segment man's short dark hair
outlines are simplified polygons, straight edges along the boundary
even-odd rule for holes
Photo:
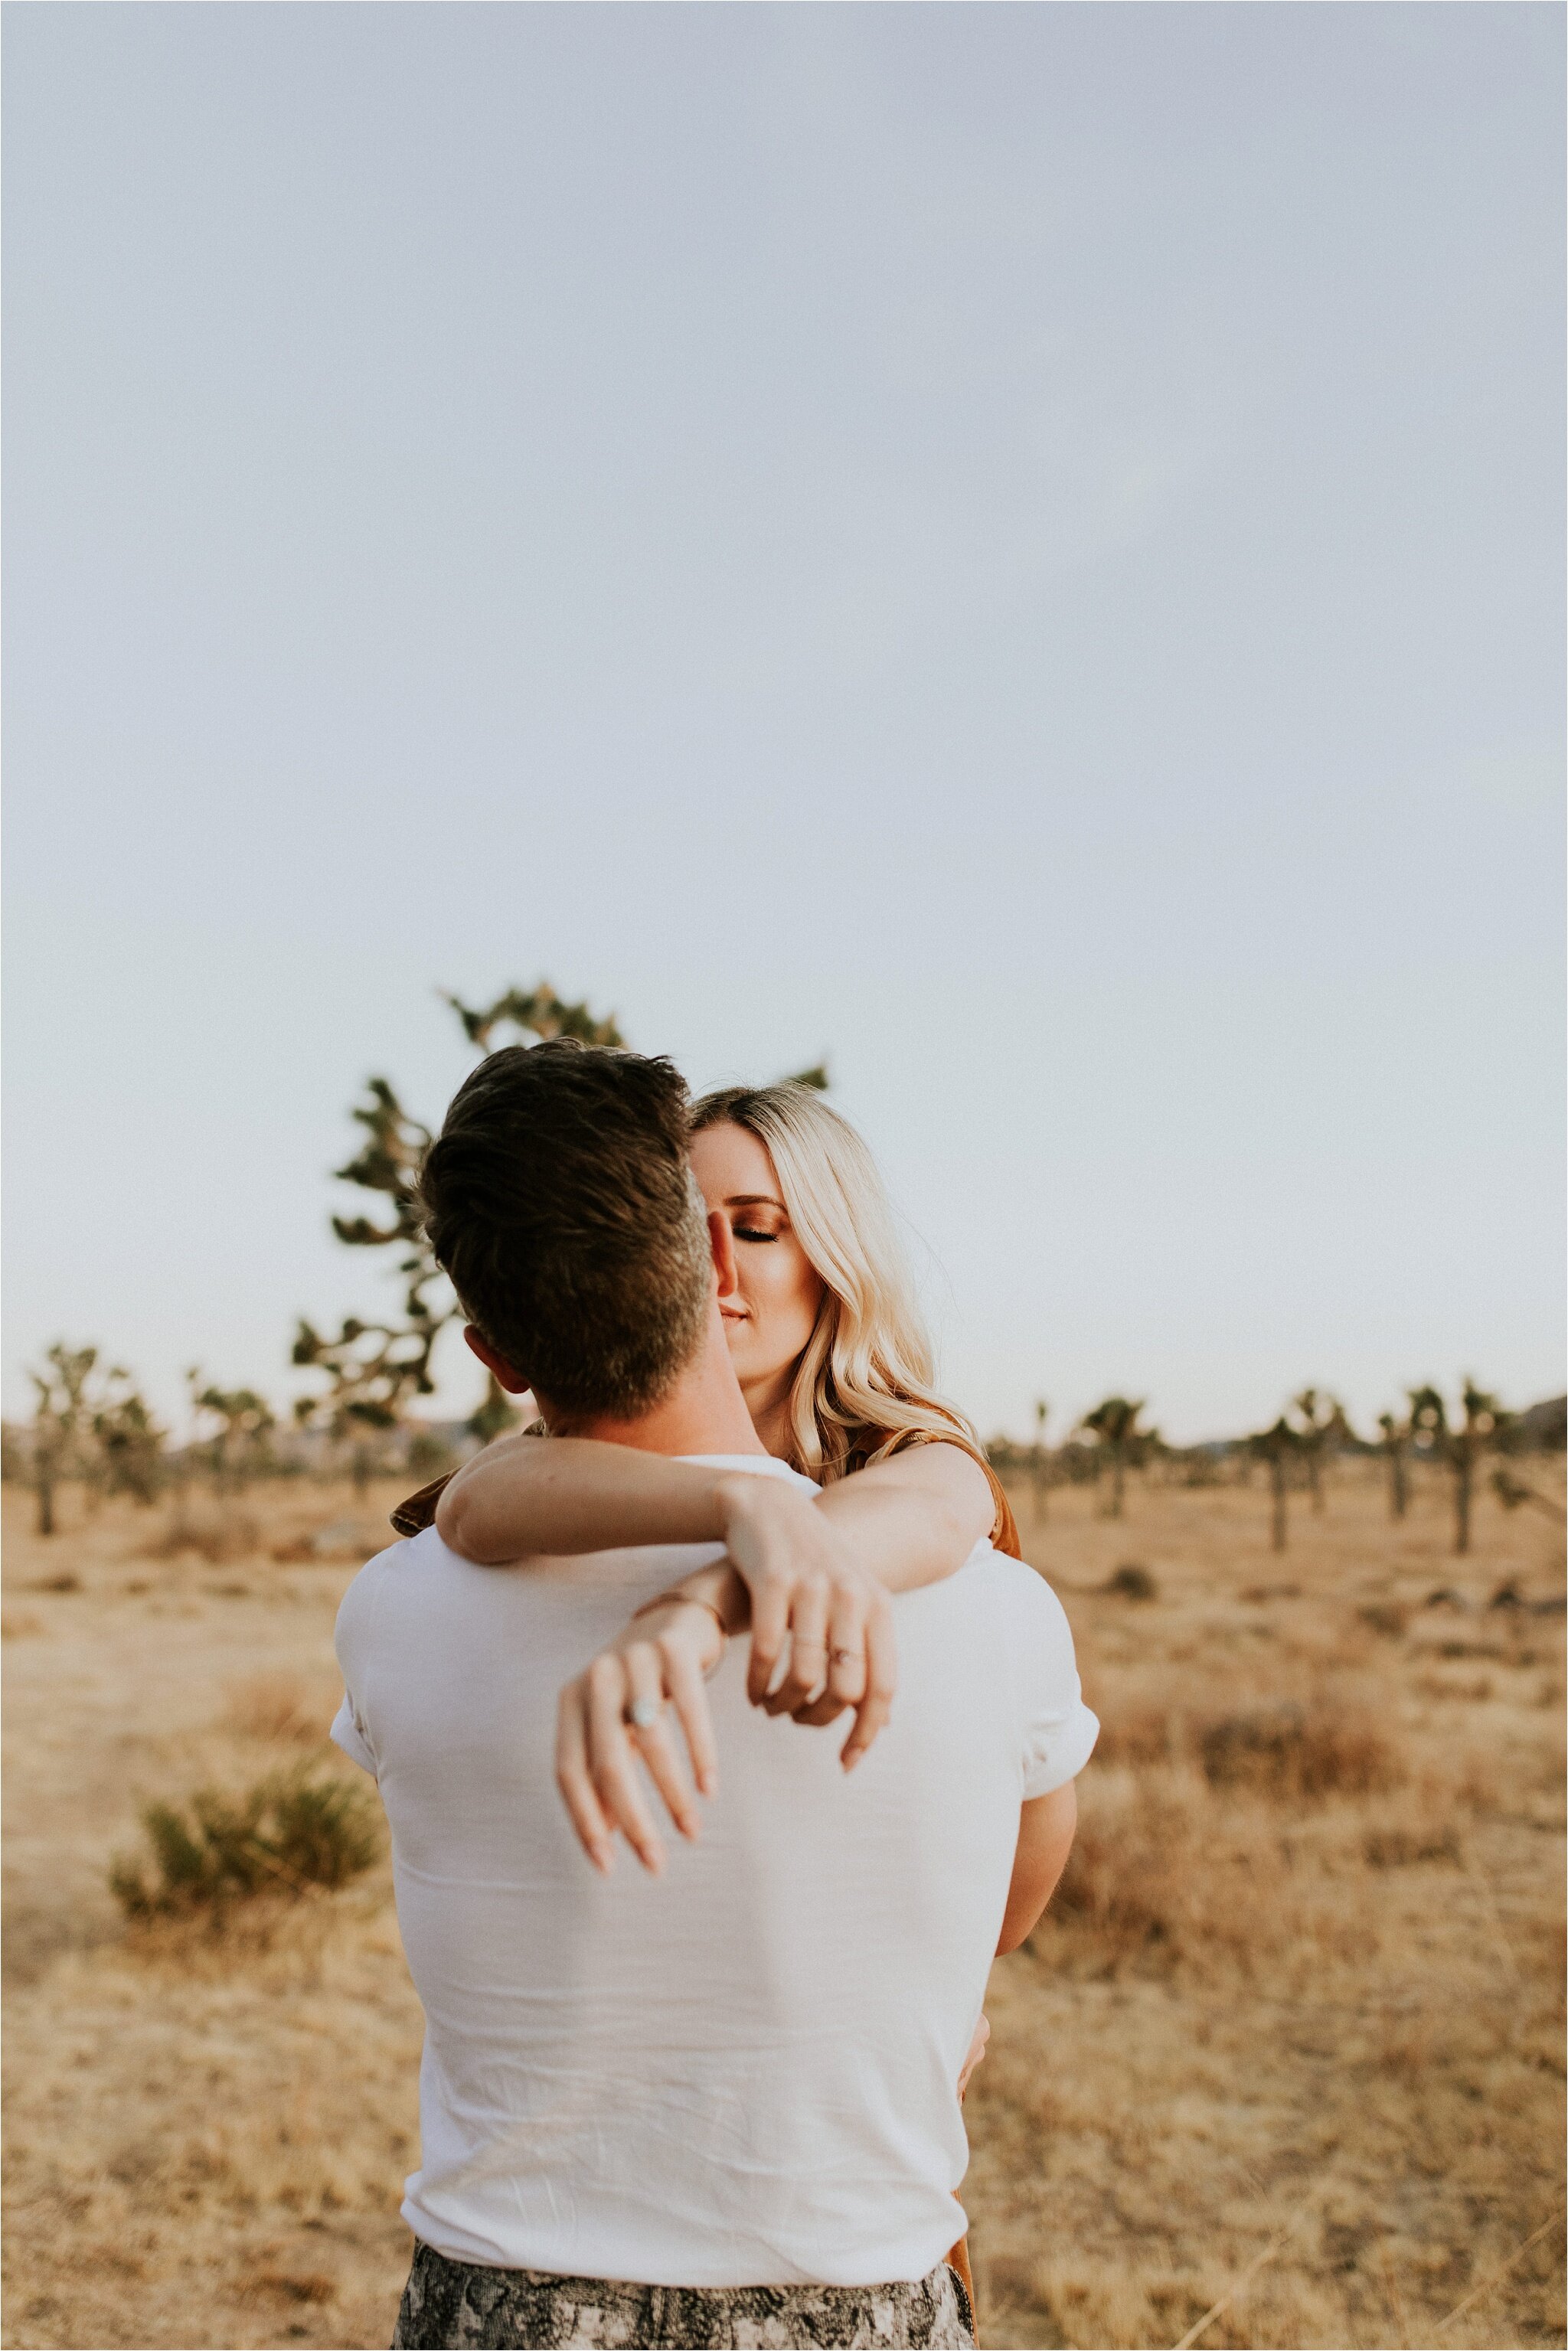
[[[493,1052],[461,1087],[425,1159],[419,1187],[427,1234],[469,1318],[490,1344],[551,1403],[578,1415],[635,1416],[659,1401],[695,1352],[709,1304],[711,1257],[702,1204],[688,1166],[688,1089],[670,1061],[561,1040]]]

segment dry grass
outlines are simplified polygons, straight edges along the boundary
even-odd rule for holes
[[[1421,1492],[1404,1529],[1388,1528],[1375,1487],[1344,1472],[1320,1520],[1300,1513],[1285,1561],[1270,1557],[1263,1493],[1134,1488],[1122,1528],[1092,1519],[1088,1494],[1059,1496],[1030,1550],[1065,1591],[1105,1740],[1082,1785],[1083,1832],[1058,1906],[1027,1949],[995,1970],[992,2053],[972,2085],[970,2205],[985,2341],[993,2346],[1173,2346],[1218,2301],[1203,2346],[1528,2346],[1562,2343],[1562,1618],[1530,1604],[1562,1593],[1561,1534],[1537,1516],[1479,1504],[1476,1555],[1452,1562],[1439,1497]],[[398,1949],[385,1864],[339,1894],[246,1904],[225,1923],[120,1920],[104,1877],[143,1804],[306,1763],[330,1769],[330,1622],[354,1552],[349,1529],[391,1501],[291,1487],[246,1498],[255,1539],[177,1546],[126,1504],[38,1545],[16,1509],[6,1623],[8,2101],[7,2343],[22,2346],[374,2345],[387,2341],[408,2249],[395,2207],[414,2147],[419,2017]],[[1526,1604],[1488,1604],[1511,1582]]]

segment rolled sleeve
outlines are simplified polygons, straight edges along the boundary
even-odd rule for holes
[[[1022,1794],[1026,1802],[1050,1793],[1074,1779],[1088,1761],[1097,1740],[1100,1727],[1098,1717],[1080,1699],[1068,1715],[1031,1725],[1030,1741],[1025,1759]]]
[[[379,1778],[378,1761],[363,1724],[354,1708],[350,1696],[346,1691],[342,1702],[330,1728],[330,1738],[339,1748],[373,1778]]]
[[[1083,1700],[1071,1628],[1060,1601],[1044,1579],[1031,1573],[1028,1595],[1030,1624],[1027,1636],[1020,1643],[1020,1662],[1024,1664],[1022,1795],[1026,1802],[1050,1793],[1073,1779],[1089,1760],[1099,1735],[1100,1721]]]

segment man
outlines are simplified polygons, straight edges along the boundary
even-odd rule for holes
[[[956,1577],[896,1603],[901,1670],[896,1714],[850,1780],[827,1742],[747,1707],[742,1659],[725,1657],[710,1687],[723,1774],[696,1844],[679,1847],[661,1875],[603,1876],[587,1866],[553,1782],[557,1695],[643,1604],[715,1560],[718,1545],[663,1546],[497,1573],[460,1560],[432,1529],[370,1562],[345,1595],[337,1637],[347,1692],[333,1736],[378,1779],[392,1827],[400,1928],[428,2023],[421,2081],[423,2159],[402,2208],[419,2241],[395,2338],[399,2345],[966,2344],[972,2339],[962,2294],[945,2262],[967,2149],[956,2090],[995,1949],[1021,1941],[1051,1890],[1071,1838],[1071,1782],[1094,1740],[1060,1607],[1032,1572],[982,1547]],[[492,1055],[456,1096],[423,1177],[429,1229],[488,1358],[531,1392],[549,1428],[731,1463],[737,1473],[795,1479],[760,1449],[728,1362],[708,1228],[685,1163],[685,1089],[667,1062],[554,1044]]]

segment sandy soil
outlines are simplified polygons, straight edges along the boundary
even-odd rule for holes
[[[1087,1489],[1055,1495],[1027,1545],[1066,1597],[1105,1739],[1082,1783],[1083,1833],[1056,1912],[994,1977],[992,2053],[971,2090],[973,2236],[984,2341],[992,2346],[1173,2346],[1221,2299],[1204,2345],[1508,2346],[1563,2343],[1563,1536],[1547,1517],[1481,1500],[1471,1557],[1451,1560],[1445,1494],[1430,1480],[1395,1528],[1371,1470],[1352,1464],[1331,1483],[1322,1516],[1295,1510],[1288,1554],[1270,1555],[1264,1492],[1134,1484],[1122,1523],[1099,1520]],[[371,2346],[387,2342],[409,2249],[395,2207],[414,2153],[420,2017],[401,1959],[385,1865],[342,1894],[256,1907],[219,1935],[197,1925],[127,1930],[104,1884],[111,1854],[134,1843],[139,1804],[209,1782],[243,1786],[287,1758],[317,1753],[336,1697],[329,1635],[338,1598],[390,1499],[301,1484],[267,1489],[203,1521],[207,1552],[167,1550],[168,1514],[114,1506],[40,1543],[24,1495],[5,1491],[7,2344],[21,2346]],[[1127,1562],[1151,1572],[1153,1598],[1095,1590]],[[1530,1465],[1534,1482],[1562,1494],[1562,1468]],[[323,1558],[302,1538],[336,1525]],[[1511,1583],[1523,1604],[1488,1605]]]

